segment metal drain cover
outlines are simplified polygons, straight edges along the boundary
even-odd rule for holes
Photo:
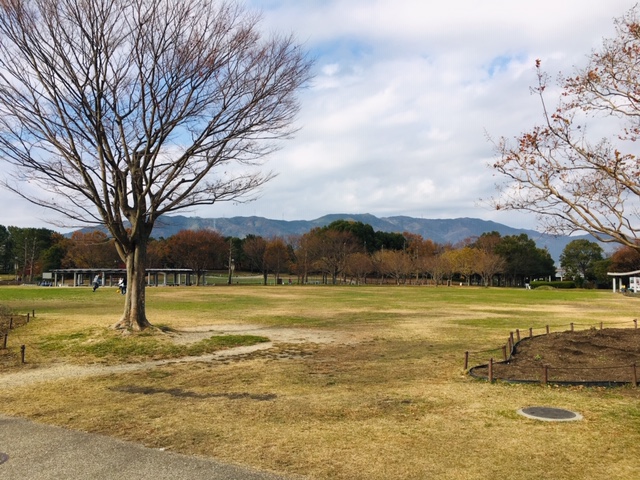
[[[0,452],[0,464],[5,463],[9,458],[7,454]]]
[[[572,421],[581,420],[583,417],[578,413],[563,409],[550,407],[536,406],[532,407],[529,407],[518,410],[518,413],[528,418],[545,421]]]

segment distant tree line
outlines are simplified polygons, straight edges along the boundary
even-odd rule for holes
[[[375,231],[372,226],[361,222],[338,220],[324,227],[315,228],[302,235],[269,238],[253,235],[244,238],[226,237],[213,230],[184,230],[168,238],[151,239],[148,250],[149,268],[191,268],[197,275],[197,284],[202,284],[205,272],[218,271],[246,272],[261,275],[266,285],[271,275],[276,283],[284,277],[301,284],[313,281],[329,284],[359,284],[376,283],[445,285],[454,282],[469,285],[498,286],[521,286],[534,280],[554,278],[556,271],[554,262],[547,250],[539,248],[526,234],[502,236],[497,232],[488,232],[455,245],[437,243],[411,232],[395,233]],[[46,271],[57,268],[124,268],[112,238],[100,230],[87,232],[77,231],[68,236],[43,228],[0,227],[0,272],[14,276],[16,281],[35,284]],[[598,243],[580,239],[569,242],[560,259],[563,275],[580,286],[593,287],[610,284],[605,272],[640,270],[640,252],[627,246],[621,246],[607,259]]]

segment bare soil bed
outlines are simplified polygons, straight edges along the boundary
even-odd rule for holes
[[[548,367],[548,382],[600,383],[631,382],[633,378],[633,364],[638,363],[638,376],[640,376],[640,329],[610,328],[601,330],[596,329],[560,332],[523,339],[516,347],[515,351],[508,362],[494,363],[493,373],[494,379],[513,381],[542,381],[544,374],[544,366]],[[488,366],[473,368],[473,375],[488,377]]]

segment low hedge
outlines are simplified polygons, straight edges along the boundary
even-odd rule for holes
[[[576,285],[574,281],[534,281],[530,284],[533,289],[544,286],[549,287],[560,289],[569,289],[576,288]]]

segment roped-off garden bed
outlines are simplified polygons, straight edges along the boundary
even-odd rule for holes
[[[486,364],[471,368],[469,372],[473,377],[494,380],[528,383],[546,383],[589,385],[607,385],[611,386],[637,383],[640,371],[636,372],[635,364],[640,364],[640,328],[609,328],[603,329],[591,328],[585,330],[556,332],[523,338],[513,346],[511,356],[505,361],[501,358],[496,358],[492,365]]]

